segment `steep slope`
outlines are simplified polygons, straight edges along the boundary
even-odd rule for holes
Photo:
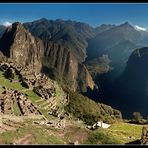
[[[95,33],[98,34],[108,30],[117,26],[109,24],[108,24],[103,24],[95,28]]]
[[[49,76],[55,78],[56,80],[63,81],[62,84],[66,85],[71,88],[71,90],[75,91],[77,90],[81,92],[86,92],[88,87],[92,89],[94,88],[94,83],[91,76],[88,71],[84,64],[79,63],[77,59],[73,55],[70,51],[70,49],[60,45],[61,44],[56,44],[52,42],[45,42],[44,45],[45,45],[45,49],[43,61],[43,72],[47,73]]]
[[[8,27],[2,37],[0,41],[0,49],[6,57],[13,59],[18,63],[24,66],[31,66],[29,67],[37,71],[40,71],[42,66],[42,62],[41,64],[42,59],[44,46],[43,47],[42,41],[34,37],[19,23],[15,23],[11,25],[13,26]]]
[[[106,103],[112,103],[112,100],[108,99],[113,95],[112,91],[112,87],[114,84],[116,79],[124,70],[126,66],[126,62],[127,62],[130,55],[136,47],[143,47],[143,39],[145,38],[146,41],[147,35],[143,35],[143,32],[139,31],[138,31],[131,25],[127,22],[125,23],[117,26],[107,27],[106,31],[104,31],[98,34],[93,38],[89,40],[88,45],[87,52],[88,56],[85,63],[86,63],[87,67],[91,73],[95,72],[95,76],[93,73],[93,78],[95,82],[99,87],[101,92],[96,93],[101,95],[102,100]],[[104,54],[107,58],[105,58],[104,62],[100,62],[100,60],[96,60],[103,57]],[[96,100],[98,99],[96,96]]]
[[[120,46],[120,50],[124,53],[123,45],[127,45],[128,47],[128,55],[123,55],[125,56],[129,56],[132,51],[130,50],[134,49],[130,47],[130,44],[134,44],[136,47],[137,42],[139,42],[139,39],[141,35],[140,32],[136,31],[135,28],[128,23],[127,22],[118,26],[111,27],[111,28],[98,34],[97,35],[97,36],[89,41],[89,45],[87,49],[87,54],[89,55],[88,59],[91,59],[96,57],[100,55],[101,56],[104,52],[104,54],[108,54],[110,59],[114,62],[114,57],[113,57],[118,51],[117,46],[121,45]],[[126,44],[123,42],[128,41]],[[116,50],[114,49],[115,47],[116,49]],[[109,50],[111,49],[112,51]]]
[[[112,67],[110,65],[111,60],[107,57],[109,56],[104,54],[102,56],[95,58],[91,60],[85,62],[86,66],[93,77],[94,79],[97,74],[101,74],[106,73],[112,69]]]
[[[0,63],[0,102],[1,100],[0,109],[0,115],[9,115],[13,114],[15,116],[23,116],[30,117],[46,119],[48,122],[52,118],[57,120],[61,117],[68,119],[69,118],[78,118],[86,123],[93,123],[100,119],[106,122],[112,123],[118,120],[122,120],[122,115],[120,111],[116,110],[109,106],[100,103],[96,103],[88,98],[81,95],[80,93],[72,92],[68,89],[62,88],[57,82],[50,79],[45,75],[40,73],[36,74],[25,75],[24,70],[19,71],[18,65],[12,61],[10,61]],[[55,124],[54,127],[61,126]],[[8,71],[10,75],[7,75]],[[28,85],[24,85],[24,81],[26,84]],[[11,69],[11,73],[9,70]],[[74,113],[79,112],[76,114]]]
[[[123,73],[116,81],[114,87],[113,97],[118,97],[118,105],[121,107],[124,114],[128,111],[129,114],[132,115],[132,112],[136,111],[141,112],[143,116],[147,116],[148,110],[147,105],[148,101],[147,96],[148,98],[148,85],[147,87],[148,81],[148,71],[147,67],[148,59],[148,47],[143,47],[145,48],[142,48],[134,50],[134,51],[129,58],[127,65]],[[115,91],[116,89],[116,93]],[[126,107],[126,111],[125,110]]]
[[[71,21],[72,20],[65,21],[60,19],[54,20],[48,20],[44,18],[43,19],[37,20],[29,23],[25,23],[23,24],[33,35],[38,37],[44,41],[52,41],[55,43],[59,43],[64,46],[68,47],[74,56],[81,62],[85,60],[86,56],[86,48],[88,45],[86,39],[93,37],[95,35],[93,31],[93,28],[87,24],[79,22]]]
[[[56,79],[60,79],[60,81],[64,79],[64,83],[71,87],[72,90],[77,91],[75,90],[83,91],[83,92],[87,91],[87,87],[90,87],[92,90],[94,86],[94,83],[87,69],[81,62],[85,60],[86,56],[86,52],[85,50],[87,46],[87,39],[93,37],[94,35],[93,28],[88,25],[88,24],[72,21],[70,20],[66,21],[59,19],[54,21],[52,20],[48,20],[43,18],[30,23],[25,23],[23,24],[33,35],[38,37],[43,40],[45,48],[43,63],[43,71],[48,73],[51,76],[56,77]]]
[[[34,70],[36,72],[40,72],[40,71],[44,72],[48,75],[57,79],[58,78],[61,82],[62,80],[62,84],[67,85],[74,91],[78,90],[79,91],[87,91],[87,87],[90,87],[92,90],[94,86],[94,83],[86,67],[78,61],[74,55],[71,52],[70,48],[69,48],[57,43],[45,41],[44,42],[37,38],[31,35],[31,33],[24,28],[22,24],[18,23],[15,23],[11,25],[13,26],[8,27],[1,39],[0,42],[0,49],[6,57],[13,59],[18,63],[26,67],[30,67],[27,69],[30,71]]]

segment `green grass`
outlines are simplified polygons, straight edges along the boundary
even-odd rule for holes
[[[1,134],[0,135],[0,140],[1,138],[3,142],[4,140],[4,144],[8,144],[13,143],[13,142],[15,139],[19,139],[19,138],[24,136],[26,133],[27,135],[28,129],[24,127],[22,128],[17,129],[19,130],[13,131],[7,131]]]
[[[0,71],[0,85],[3,86],[8,87],[6,88],[11,88],[21,90],[25,89],[24,88],[19,82],[15,82],[11,83],[10,80],[5,78],[3,74],[4,73]]]
[[[140,125],[125,123],[118,123],[113,125],[112,124],[111,128],[110,128],[106,130],[108,134],[109,135],[115,137],[121,144],[128,143],[132,141],[138,140],[142,138],[141,137],[142,127],[144,126]],[[128,137],[132,137],[131,139]]]
[[[60,103],[62,96],[63,98],[63,92],[57,83],[56,85],[55,83],[56,93],[56,101],[59,106],[61,102]]]
[[[13,107],[14,115],[18,116],[22,113],[21,112],[18,105],[16,101],[13,103]]]
[[[88,139],[86,143],[89,144],[118,144],[119,143],[117,139],[111,136],[110,136],[104,132],[100,131],[94,131],[91,133],[90,134],[88,137]]]
[[[79,143],[86,144],[85,139],[86,141],[88,134],[91,132],[82,127],[81,128],[79,124],[78,126],[76,122],[75,124],[68,126],[66,132],[64,136],[65,140],[67,143],[72,142],[79,140],[81,142]]]
[[[38,100],[42,99],[35,93],[32,91],[29,90],[24,92],[24,93],[27,94],[29,99],[34,103]],[[23,92],[23,91],[22,92]]]
[[[64,142],[62,138],[57,136],[54,134],[49,135],[47,131],[48,130],[44,130],[46,129],[39,127],[41,128],[37,128],[32,132],[34,137],[34,142],[32,143],[37,144],[64,144]]]
[[[64,140],[67,144],[71,141],[79,140],[84,144],[123,144],[131,142],[137,140],[139,140],[141,136],[142,125],[137,125],[125,123],[118,123],[111,125],[111,127],[107,129],[100,128],[96,130],[92,131],[82,128],[76,124],[67,127],[64,135],[60,135],[61,131],[57,129],[50,129],[43,125],[41,126],[31,124],[33,123],[31,119],[27,119],[24,123],[25,123],[24,126],[15,131],[8,131],[4,133],[0,134],[0,140],[4,142],[5,144],[9,144],[14,142],[14,140],[20,139],[28,134],[32,134],[32,139],[31,143],[34,144],[64,144]],[[127,138],[130,136],[136,137],[132,139]]]
[[[40,100],[34,102],[38,105],[42,104],[46,101],[42,98],[40,98]]]
[[[44,108],[49,105],[47,101],[44,105],[43,103],[40,108]]]
[[[41,97],[39,97],[36,93],[31,90],[26,90],[26,88],[22,86],[19,82],[12,82],[11,84],[10,80],[5,78],[2,71],[0,71],[0,85],[3,86],[8,87],[6,88],[11,88],[21,90],[23,93],[28,95],[28,97],[34,104],[39,105],[43,104],[46,100],[41,100]],[[42,113],[47,119],[53,119],[54,117],[50,115],[48,115],[47,110],[43,109],[43,107],[38,107],[39,109]],[[16,102],[13,104],[13,106],[14,114],[17,115],[21,114],[20,110]],[[60,93],[58,93],[59,98],[60,97]],[[42,101],[39,102],[35,102],[37,101],[40,100]]]
[[[40,97],[35,93],[33,91],[27,90],[29,91],[25,91],[25,94],[27,94],[29,99],[35,104],[37,105],[41,105],[39,106],[38,107],[38,108],[40,111],[45,117],[46,118],[50,120],[56,118],[53,116],[48,114],[47,110],[44,109],[45,105],[46,107],[47,105],[46,103],[43,107],[42,104],[47,101],[43,99],[41,100],[41,97]],[[42,101],[37,102],[35,102],[39,100],[40,100]]]
[[[141,138],[142,127],[144,126],[141,125],[131,124],[120,122],[118,123],[114,123],[116,124],[111,125],[111,127],[107,129],[104,129],[100,128],[95,131],[100,134],[98,136],[98,137],[104,134],[106,137],[104,141],[104,143],[107,139],[107,136],[110,143],[111,142],[116,142],[116,144],[123,144],[138,140]],[[94,136],[93,133],[88,141],[91,142],[96,142],[95,140],[97,136],[95,132]],[[130,137],[132,138],[129,138]]]
[[[46,119],[51,120],[55,119],[56,117],[53,116],[48,114],[47,110],[46,110],[42,108],[42,110],[40,107],[40,112],[44,115]]]
[[[100,105],[95,102],[87,97],[84,96],[78,93],[74,92],[69,92],[69,103],[65,108],[66,111],[70,113],[74,116],[80,119],[86,123],[87,124],[91,125],[95,123],[96,121],[101,120],[106,121],[111,118],[107,112],[102,108],[101,109]],[[103,112],[104,110],[104,114],[108,117],[103,116],[101,112]]]
[[[51,134],[46,130],[48,129],[46,129],[41,126],[35,126],[30,124],[26,124],[26,125],[22,127],[15,131],[8,131],[1,134],[0,133],[0,138],[2,142],[3,140],[3,144],[9,144],[14,143],[14,141],[24,137],[28,134],[31,134],[32,136],[32,138],[31,143],[34,144],[62,144],[64,143],[63,138],[58,136],[55,134]]]

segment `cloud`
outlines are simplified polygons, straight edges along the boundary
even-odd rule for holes
[[[146,31],[146,28],[141,27],[137,25],[135,25],[135,29],[139,31]]]
[[[7,21],[2,24],[7,27],[12,25],[12,23],[11,23]]]

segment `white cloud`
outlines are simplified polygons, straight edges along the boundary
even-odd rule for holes
[[[2,24],[7,27],[12,25],[12,23],[11,23],[7,21]]]
[[[146,31],[148,29],[138,26],[139,25],[135,25],[135,29],[139,31]]]

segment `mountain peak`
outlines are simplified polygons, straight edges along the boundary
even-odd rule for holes
[[[42,21],[48,21],[48,19],[44,18],[42,18],[38,20]]]
[[[119,25],[118,27],[121,28],[131,30],[133,30],[134,32],[135,28],[135,27],[128,22],[126,22],[124,23]]]
[[[41,66],[41,59],[43,47],[42,42],[38,39],[31,35],[31,33],[25,29],[23,25],[19,22],[16,22],[11,25],[13,26],[9,26],[4,33],[1,39],[0,40],[0,49],[5,56],[9,58],[14,59],[15,62],[20,64],[24,66],[32,66],[34,70],[35,69],[40,70]]]
[[[23,25],[19,22],[15,22],[11,25],[14,26]]]
[[[118,26],[130,27],[133,27],[127,20],[126,22]]]
[[[123,24],[127,25],[130,25],[128,21],[127,21]]]
[[[12,28],[15,28],[13,27],[17,28],[22,27],[22,24],[20,22],[16,22],[12,24]]]
[[[15,34],[19,32],[23,32],[21,33],[25,32],[24,33],[27,31],[24,27],[20,22],[16,22],[14,23],[10,26],[8,26],[4,34],[7,35],[7,33],[11,33],[12,34],[10,35]]]
[[[22,28],[23,26],[20,22],[16,22],[14,23],[10,26],[8,26],[8,31],[12,29],[16,30]]]

